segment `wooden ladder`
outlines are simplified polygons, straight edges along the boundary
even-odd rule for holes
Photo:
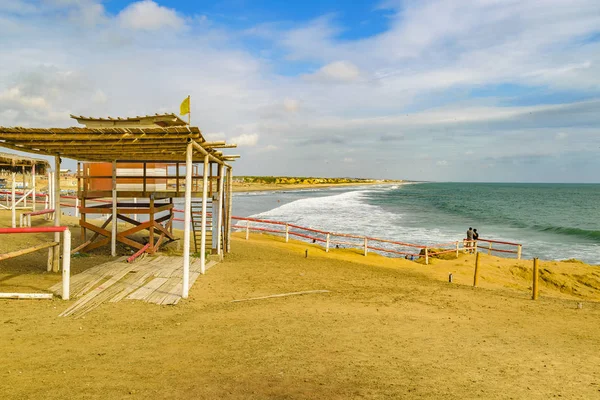
[[[201,218],[202,206],[202,201],[191,201],[191,219],[194,241],[195,251],[196,253],[200,252],[201,244],[201,236],[202,222]],[[212,247],[212,199],[209,197],[207,200],[207,208],[206,231],[206,248],[210,250]]]

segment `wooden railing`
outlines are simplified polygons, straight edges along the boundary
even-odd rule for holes
[[[71,234],[67,226],[53,226],[51,227],[0,228],[0,234],[15,234],[48,233],[63,234],[63,251],[62,274],[62,296],[63,300],[68,300],[70,296],[70,272]],[[0,254],[0,261],[31,253],[40,250],[48,248],[54,253],[48,257],[49,262],[48,267],[48,271],[53,270],[58,270],[58,265],[50,264],[58,261],[58,254],[53,252],[59,252],[59,237],[55,236],[55,240],[52,242],[39,244],[32,247],[11,252],[10,253]]]
[[[231,227],[245,231],[245,236],[248,240],[250,232],[265,232],[284,236],[287,243],[290,236],[311,240],[315,243],[323,244],[327,253],[332,245],[338,246],[340,245],[363,250],[365,256],[371,251],[404,256],[411,259],[423,257],[426,265],[431,257],[437,256],[448,253],[455,253],[457,257],[461,251],[472,252],[477,252],[477,242],[464,240],[430,245],[423,245],[366,236],[319,230],[284,222],[232,216],[232,219],[239,222]],[[490,244],[489,251],[495,251],[503,253],[514,253],[520,260],[522,244],[484,239],[479,239],[480,243],[484,241]],[[516,251],[493,248],[491,243],[518,246]],[[264,226],[255,226],[260,223]]]

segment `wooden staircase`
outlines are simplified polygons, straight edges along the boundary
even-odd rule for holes
[[[201,218],[202,206],[202,200],[201,200],[191,202],[191,221],[194,240],[195,252],[199,253],[201,249],[201,236],[202,222]],[[212,247],[212,200],[209,196],[207,203],[206,235],[206,249],[211,251]]]

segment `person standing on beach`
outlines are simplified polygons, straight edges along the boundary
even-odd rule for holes
[[[474,231],[473,230],[470,226],[467,232],[467,240],[466,247],[468,248],[468,252],[471,253],[472,253],[471,247],[473,246],[473,243],[472,243],[474,235]]]
[[[479,235],[477,231],[477,229],[473,229],[473,240],[477,241],[479,237]]]

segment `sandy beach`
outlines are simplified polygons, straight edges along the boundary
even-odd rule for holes
[[[56,317],[72,302],[1,300],[0,335],[0,390],[4,398],[198,398],[202,399],[327,398],[482,398],[591,398],[600,395],[600,356],[593,350],[600,340],[596,324],[600,315],[600,273],[597,268],[578,262],[542,262],[540,301],[530,301],[531,260],[519,261],[483,255],[479,288],[472,288],[474,255],[461,254],[458,259],[434,260],[429,267],[402,259],[385,258],[372,253],[366,258],[357,250],[334,250],[327,254],[322,248],[301,242],[286,243],[280,238],[252,233],[249,241],[235,233],[231,254],[194,284],[189,299],[171,308],[133,301],[104,304],[81,319]],[[0,291],[43,291],[61,279],[59,274],[46,273],[44,251],[2,262],[0,269]],[[107,249],[99,249],[88,257],[72,258],[73,274],[110,259]],[[0,252],[49,239],[42,235],[21,235],[2,242]],[[310,290],[326,290],[330,292],[235,303],[231,300]],[[65,217],[65,221],[76,231],[74,218]],[[449,272],[453,273],[454,283],[447,283]],[[8,215],[1,213],[0,219],[4,224]]]

